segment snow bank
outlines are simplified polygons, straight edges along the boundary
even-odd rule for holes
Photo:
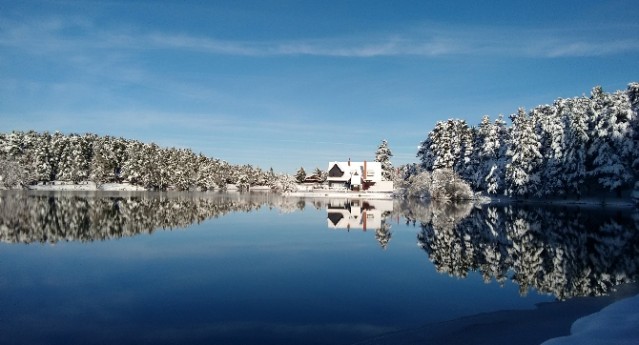
[[[639,344],[639,295],[619,301],[610,305],[598,312],[579,319],[572,324],[570,336],[555,338],[546,341],[541,345],[567,345],[571,344],[600,345],[629,345]]]

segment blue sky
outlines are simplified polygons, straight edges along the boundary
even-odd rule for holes
[[[624,89],[630,81],[639,81],[639,8],[634,1],[158,1],[0,1],[0,131],[28,130],[107,134],[170,146],[183,147],[234,163],[248,163],[282,172],[294,172],[299,166],[325,168],[329,160],[372,160],[381,139],[388,139],[396,165],[413,162],[418,145],[438,120],[461,118],[477,125],[484,114],[496,117],[565,97],[587,94],[595,84],[609,91]]]

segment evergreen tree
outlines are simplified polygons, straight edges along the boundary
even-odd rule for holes
[[[567,193],[573,193],[578,196],[581,195],[583,186],[587,175],[587,152],[589,140],[589,120],[587,111],[589,100],[585,98],[577,98],[568,100],[560,100],[557,102],[558,110],[561,113],[565,128],[564,153],[561,169],[565,187]]]
[[[541,183],[539,172],[542,157],[539,151],[540,145],[537,136],[534,131],[532,121],[527,115],[524,110],[520,108],[517,114],[511,116],[513,125],[511,142],[507,154],[508,158],[508,162],[506,166],[506,195],[532,195],[538,191]]]
[[[459,140],[459,148],[457,153],[456,151],[456,162],[454,166],[454,171],[462,178],[466,180],[471,180],[477,169],[477,158],[475,155],[474,144],[475,146],[476,129],[468,126],[464,120],[457,123],[454,134]]]
[[[435,135],[431,149],[433,150],[435,157],[432,168],[433,171],[439,169],[452,169],[455,164],[456,151],[460,151],[458,138],[455,136],[454,129],[454,120],[450,120],[438,123],[435,128]]]
[[[490,154],[493,149],[490,136],[492,131],[492,125],[488,115],[484,115],[475,135],[474,150],[473,149],[472,159],[473,169],[468,181],[474,190],[485,189],[486,185],[484,179],[488,172],[487,168],[488,162],[491,159]]]
[[[489,128],[490,129],[486,137],[482,153],[485,162],[480,170],[482,172],[485,191],[491,194],[502,193],[505,189],[505,172],[506,168],[508,144],[510,140],[510,134],[501,114]]]
[[[295,178],[297,182],[302,183],[306,177],[306,173],[303,167],[300,167],[297,171],[295,175]]]
[[[540,178],[544,183],[536,193],[539,196],[548,194],[563,193],[565,190],[562,167],[564,161],[565,143],[565,136],[564,124],[557,109],[557,104],[552,106],[546,105],[534,108],[531,113],[531,119],[535,127],[535,131],[539,139],[540,151],[542,158],[542,164],[540,168]]]
[[[434,131],[429,132],[426,139],[420,143],[418,147],[418,151],[416,155],[419,158],[421,167],[422,168],[428,171],[432,171],[434,162],[435,160],[435,156],[434,152],[432,148],[435,134],[435,129]]]
[[[115,138],[108,136],[96,138],[93,144],[93,158],[90,166],[91,174],[90,176],[91,180],[97,183],[118,182],[120,179],[121,170],[126,159],[127,147],[126,141],[121,138]]]
[[[600,87],[595,87],[591,94],[591,110],[593,114],[595,126],[592,145],[588,152],[594,165],[590,174],[597,179],[600,185],[612,191],[620,192],[621,188],[631,182],[633,175],[629,165],[624,162],[634,153],[634,146],[630,138],[632,134],[630,125],[633,115],[628,101],[627,94],[618,92],[613,95],[605,94]]]
[[[378,148],[376,152],[375,159],[376,162],[380,162],[382,167],[382,176],[385,180],[390,181],[393,179],[393,166],[390,159],[393,155],[388,145],[387,139],[382,141]]]
[[[421,144],[417,155],[422,162],[422,167],[430,171],[438,169],[462,169],[464,162],[468,162],[472,156],[473,146],[473,133],[464,120],[450,119],[444,122],[438,122],[433,130],[428,136],[426,140]]]
[[[52,136],[47,132],[42,133],[44,134],[38,136],[34,149],[34,158],[35,172],[34,181],[39,182],[47,182],[52,180],[55,178],[54,169],[53,155],[51,151],[51,144]]]
[[[55,179],[63,181],[71,181],[75,183],[88,180],[90,163],[92,159],[92,142],[95,136],[89,135],[81,136],[76,134],[72,134],[66,137],[66,142],[60,152],[57,175]]]
[[[630,107],[633,113],[631,122],[632,138],[633,144],[635,148],[634,153],[632,156],[632,161],[631,165],[634,172],[634,177],[636,181],[639,177],[639,83],[635,82],[636,83],[630,83],[627,90],[628,100],[630,103]],[[639,187],[636,183],[634,190],[639,191]]]

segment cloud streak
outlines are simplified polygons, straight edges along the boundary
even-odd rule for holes
[[[337,38],[320,40],[316,39],[296,41],[270,41],[262,42],[240,41],[228,41],[205,37],[164,33],[145,34],[138,36],[120,36],[123,42],[138,42],[134,45],[141,49],[156,49],[183,50],[215,55],[227,55],[260,57],[279,56],[306,56],[348,58],[367,58],[412,56],[430,58],[453,56],[499,56],[545,58],[604,56],[621,54],[629,52],[639,52],[639,39],[630,38],[617,40],[597,39],[588,39],[577,37],[554,38],[549,33],[538,36],[533,33],[523,32],[508,36],[496,31],[487,32],[484,36],[477,35],[472,28],[467,31],[429,34],[413,36],[407,35],[391,35],[374,38],[348,39]]]
[[[86,20],[63,20],[56,18],[40,23],[19,23],[2,20],[6,23],[0,26],[0,46],[12,47],[35,52],[67,51],[92,49],[105,50],[119,49],[128,50],[165,50],[198,52],[202,54],[258,57],[281,56],[308,56],[346,58],[363,58],[413,56],[431,58],[453,56],[501,56],[547,58],[605,56],[639,51],[639,38],[617,35],[611,38],[600,35],[594,28],[577,29],[569,31],[548,29],[544,30],[530,30],[514,28],[486,28],[470,27],[450,29],[441,29],[434,26],[417,30],[385,34],[372,34],[359,37],[342,37],[286,41],[270,40],[261,41],[241,40],[225,40],[211,37],[169,32],[141,32],[131,28],[106,30],[97,28]],[[619,28],[619,32],[628,30],[636,31],[638,26]]]

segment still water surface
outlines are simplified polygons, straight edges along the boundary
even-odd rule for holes
[[[618,284],[636,281],[639,249],[639,219],[634,208],[619,209],[522,206],[421,204],[412,202],[369,200],[323,200],[283,198],[269,194],[41,193],[7,192],[0,193],[0,331],[5,344],[349,344],[391,332],[485,312],[533,308],[536,303],[607,293]]]

